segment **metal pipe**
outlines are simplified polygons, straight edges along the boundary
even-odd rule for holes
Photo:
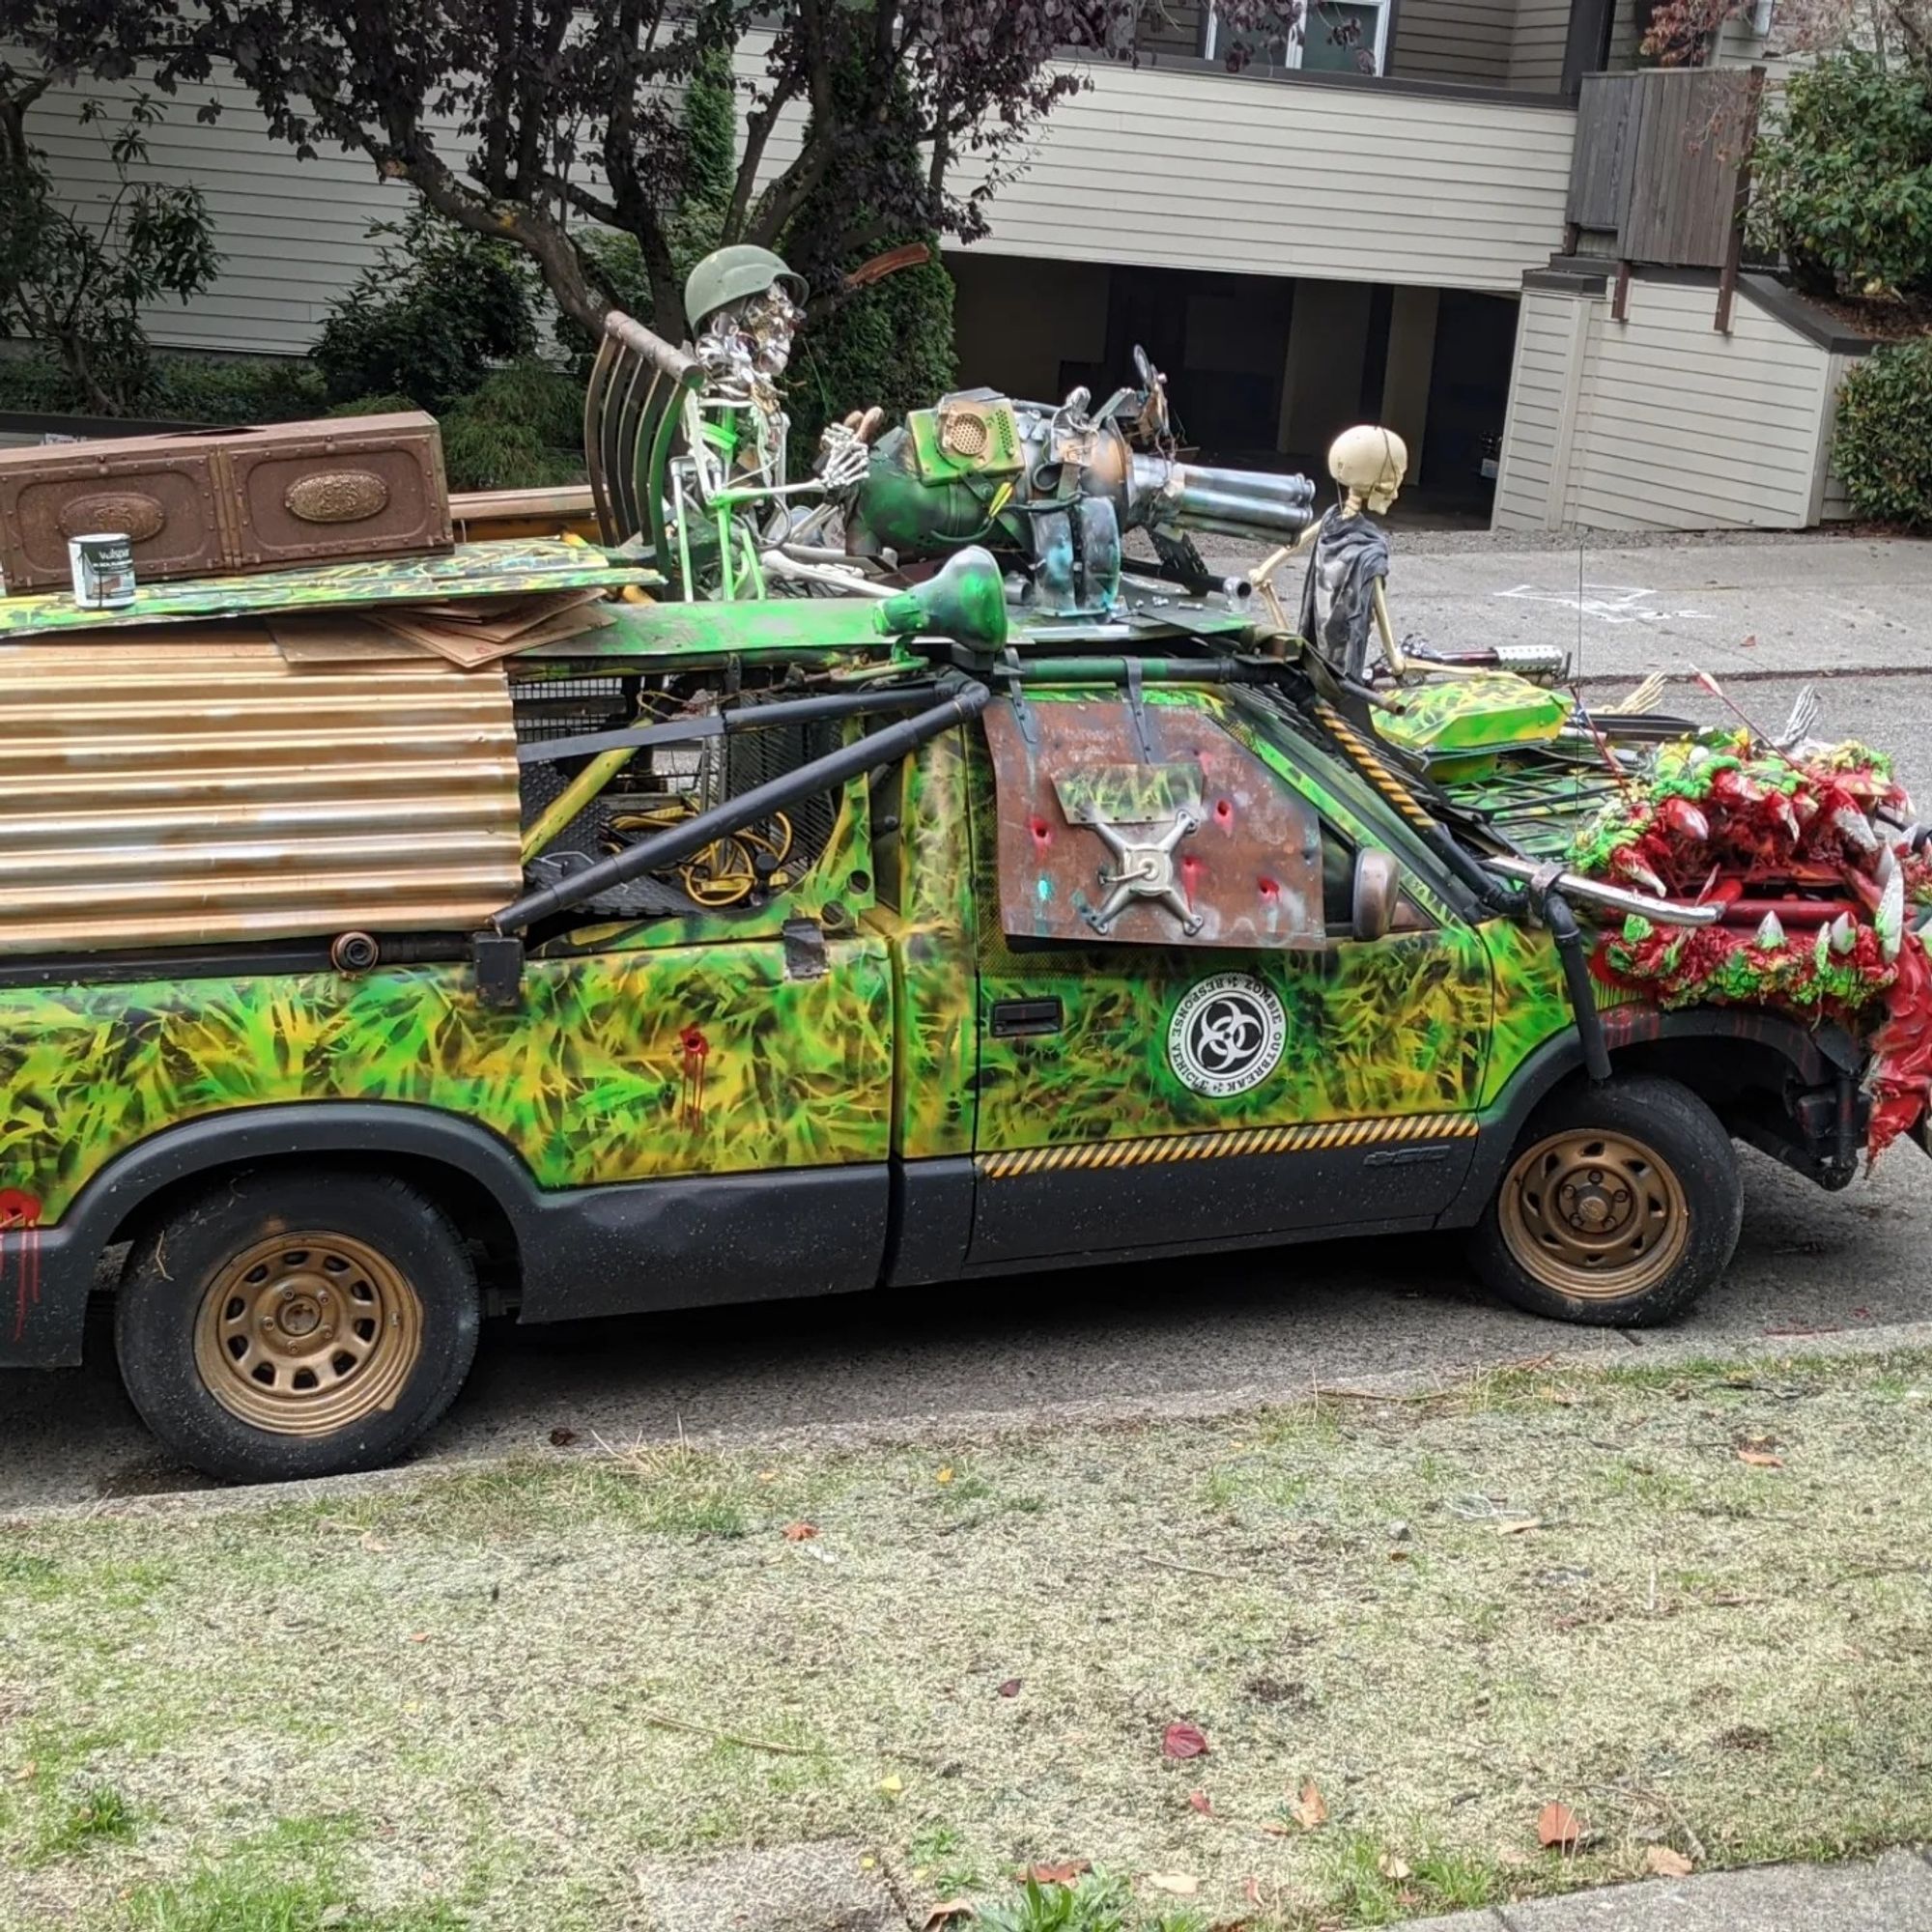
[[[930,707],[649,837],[555,883],[528,893],[492,917],[490,926],[498,933],[519,932],[549,914],[561,912],[631,879],[667,867],[721,838],[877,766],[891,763],[940,733],[969,721],[984,709],[993,694],[984,684],[968,684]]]
[[[804,561],[781,548],[766,550],[762,554],[763,567],[772,575],[793,581],[824,584],[846,594],[887,600],[899,593],[892,587],[855,574],[849,569]]]
[[[632,759],[636,747],[628,746],[604,752],[575,777],[524,835],[520,852],[521,863],[526,866],[546,849],[562,831]]]
[[[1552,888],[1579,898],[1592,900],[1622,912],[1638,914],[1661,924],[1699,927],[1718,923],[1724,909],[1717,904],[1702,905],[1654,897],[1565,870],[1556,875]],[[1544,868],[1532,861],[1487,855],[1480,861],[1483,866],[1509,878],[1527,882],[1535,879]]]
[[[1593,1082],[1603,1082],[1610,1078],[1611,1068],[1605,1038],[1577,919],[1559,890],[1552,886],[1542,891],[1540,911],[1558,952],[1588,1073]]]

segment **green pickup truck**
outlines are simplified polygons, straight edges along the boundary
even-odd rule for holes
[[[1670,1317],[1719,1278],[1739,1235],[1738,1136],[1833,1186],[1851,1179],[1864,1135],[1869,1040],[1833,1020],[1735,1004],[1666,1005],[1588,977],[1550,861],[1572,819],[1544,804],[1528,844],[1457,808],[1293,668],[1227,636],[1080,657],[889,638],[935,617],[838,597],[719,607],[618,605],[591,637],[464,671],[421,660],[316,663],[241,626],[193,650],[134,631],[0,650],[0,1365],[53,1368],[79,1360],[89,1293],[111,1285],[120,1369],[139,1412],[174,1454],[224,1478],[289,1478],[365,1467],[402,1454],[455,1400],[487,1312],[532,1321],[864,1289],[925,1290],[997,1273],[1395,1231],[1465,1230],[1482,1279],[1520,1306],[1577,1321],[1634,1324]],[[1603,803],[1585,746],[1564,797],[1580,812]]]

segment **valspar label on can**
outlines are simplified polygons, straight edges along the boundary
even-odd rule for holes
[[[136,585],[131,536],[122,533],[97,533],[71,537],[68,543],[74,599],[82,609],[108,609],[126,607],[134,602]]]

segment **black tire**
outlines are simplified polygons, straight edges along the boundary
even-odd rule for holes
[[[1562,1087],[1534,1112],[1470,1240],[1471,1262],[1487,1285],[1501,1297],[1530,1312],[1578,1323],[1628,1327],[1655,1325],[1679,1316],[1720,1277],[1738,1243],[1743,1212],[1742,1186],[1731,1140],[1712,1110],[1684,1085],[1663,1078],[1636,1075]]]
[[[173,1453],[209,1475],[239,1482],[311,1478],[377,1467],[399,1457],[445,1412],[467,1377],[477,1344],[481,1302],[470,1259],[454,1228],[436,1205],[403,1182],[373,1176],[265,1170],[239,1174],[154,1223],[134,1244],[116,1303],[116,1349],[125,1386],[146,1425]]]

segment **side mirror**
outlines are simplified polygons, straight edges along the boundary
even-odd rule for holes
[[[1394,923],[1402,893],[1402,873],[1399,860],[1385,849],[1369,847],[1357,852],[1353,878],[1351,907],[1351,936],[1357,940],[1375,940],[1386,936]]]

